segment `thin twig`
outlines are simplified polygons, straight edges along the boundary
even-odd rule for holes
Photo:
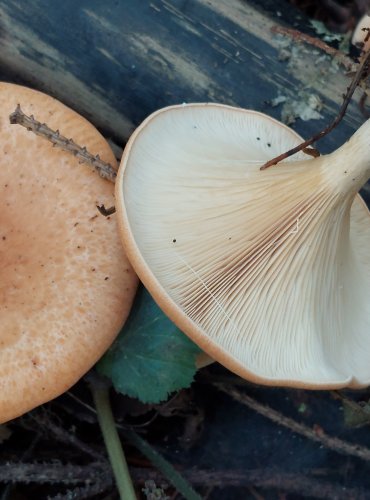
[[[77,157],[80,161],[89,165],[91,169],[97,171],[101,177],[113,182],[114,182],[117,174],[116,169],[110,164],[100,159],[99,155],[93,155],[87,151],[86,147],[82,147],[75,143],[74,139],[69,139],[62,135],[58,130],[54,131],[45,124],[38,121],[32,116],[34,115],[29,116],[23,113],[19,104],[18,104],[14,112],[10,114],[9,119],[11,124],[17,124],[22,126],[36,134],[48,140],[55,146]]]
[[[279,490],[305,497],[324,499],[349,500],[349,499],[364,500],[368,499],[368,491],[361,488],[349,488],[310,476],[305,475],[305,471],[299,474],[291,473],[275,468],[263,468],[261,469],[225,470],[201,470],[193,469],[181,471],[183,476],[195,486],[211,487],[247,487],[253,485],[254,487]],[[145,468],[131,468],[130,472],[135,481],[144,483],[147,480],[153,480],[159,485],[163,480],[163,476],[156,471]]]
[[[0,483],[35,483],[44,484],[59,483],[67,485],[77,485],[83,483],[87,483],[104,482],[105,485],[109,486],[113,485],[113,479],[109,463],[105,462],[95,462],[88,465],[61,464],[59,463],[41,463],[7,462],[0,465]]]
[[[335,498],[339,500],[353,498],[360,500],[368,498],[367,494],[362,488],[348,488],[319,479],[316,474],[321,470],[306,470],[299,474],[289,473],[284,470],[273,468],[230,470],[201,470],[192,468],[188,470],[184,469],[180,472],[194,486],[233,487],[247,487],[251,485],[262,488],[282,490],[291,493],[318,498]],[[8,462],[0,465],[0,483],[30,483],[43,484],[58,483],[66,485],[77,485],[82,483],[94,485],[102,491],[107,489],[113,485],[113,480],[110,469],[105,463],[93,463],[85,466],[71,464],[23,463]],[[130,472],[136,482],[144,482],[151,479],[160,484],[165,477],[154,469],[131,467]]]
[[[338,438],[327,435],[323,430],[317,431],[303,424],[299,423],[294,420],[267,406],[258,402],[251,397],[229,385],[219,384],[213,384],[220,390],[226,393],[234,399],[274,422],[291,430],[336,452],[341,454],[353,456],[360,458],[366,461],[370,461],[370,449],[357,444],[353,444],[342,440]]]
[[[286,152],[270,160],[261,167],[260,170],[264,170],[274,165],[304,149],[325,136],[337,126],[343,118],[355,90],[359,84],[367,75],[369,70],[370,54],[370,49],[363,57],[349,87],[348,87],[341,107],[339,112],[333,121],[325,128],[321,131],[302,143]]]
[[[66,394],[79,404],[82,406],[91,413],[95,415],[96,415],[96,409],[79,398],[70,391],[67,391]]]
[[[71,431],[66,430],[62,427],[53,422],[49,415],[44,411],[37,411],[29,414],[29,417],[34,419],[37,423],[40,429],[47,430],[52,433],[54,437],[60,442],[68,444],[73,446],[91,457],[95,460],[101,462],[107,461],[105,456],[101,453],[82,441]]]
[[[90,500],[98,495],[103,493],[107,491],[111,486],[110,484],[100,483],[93,484],[88,484],[82,487],[78,487],[71,490],[70,489],[66,492],[62,494],[60,493],[54,496],[48,496],[48,500],[69,500],[73,499],[84,500]]]
[[[123,434],[136,449],[137,449],[155,466],[176,489],[180,493],[188,500],[202,500],[199,495],[186,480],[182,477],[181,473],[177,471],[175,467],[169,462],[149,444],[137,434],[133,431],[127,430]]]
[[[20,462],[23,462],[27,460],[32,457],[34,449],[40,440],[41,436],[41,432],[34,432],[33,434],[33,438],[31,442],[27,448],[20,454],[19,459]],[[1,495],[0,500],[6,500],[11,499],[11,496],[14,488],[14,484],[10,483],[8,483],[4,488]]]
[[[192,489],[191,485],[186,482],[172,464],[167,460],[153,447],[132,429],[126,427],[116,423],[116,427],[121,430],[122,434],[128,442],[144,455],[166,478],[176,489],[180,493],[189,500],[199,500],[200,498],[198,494]],[[83,405],[92,412],[96,414],[96,410],[79,399],[71,393],[68,394],[78,402]],[[90,377],[91,373],[89,373],[90,380],[90,384],[94,382],[98,383],[98,379],[94,377]]]
[[[302,42],[319,49],[325,52],[329,55],[337,59],[338,62],[342,64],[344,68],[348,71],[354,71],[355,63],[340,50],[334,48],[330,46],[320,39],[301,32],[295,29],[289,28],[284,26],[276,25],[271,28],[272,32],[291,38],[295,42]]]

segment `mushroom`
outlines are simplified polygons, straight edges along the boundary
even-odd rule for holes
[[[356,193],[370,175],[370,121],[366,122],[349,141],[333,153],[313,159],[302,152],[269,169],[261,171],[260,167],[269,159],[299,144],[302,139],[288,127],[261,113],[214,104],[190,104],[167,108],[154,113],[135,131],[125,149],[116,184],[116,208],[125,250],[135,270],[157,302],[173,321],[209,355],[242,377],[257,383],[316,389],[365,386],[370,384],[370,220],[366,205]]]
[[[1,161],[0,168],[1,209],[0,214],[0,263],[1,269],[0,294],[0,423],[9,420],[61,394],[77,381],[101,356],[110,345],[122,326],[130,309],[137,283],[137,279],[123,252],[117,229],[115,218],[105,218],[98,213],[96,204],[113,205],[113,185],[79,164],[76,158],[53,147],[51,143],[41,140],[26,130],[9,124],[9,115],[19,103],[25,111],[38,116],[113,164],[116,160],[107,143],[92,125],[76,113],[51,97],[30,89],[7,83],[0,83],[0,98]]]

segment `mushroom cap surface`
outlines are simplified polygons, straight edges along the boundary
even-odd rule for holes
[[[98,213],[96,205],[103,204],[110,206],[114,204],[114,187],[71,155],[53,147],[51,143],[19,126],[9,124],[9,115],[19,103],[23,111],[34,116],[104,159],[114,165],[115,158],[107,142],[89,122],[53,98],[34,90],[7,83],[0,83],[0,134],[1,148],[0,181],[1,199],[0,222],[0,264],[1,268],[0,295],[0,422],[7,421],[63,393],[91,368],[111,344],[128,315],[136,288],[137,279],[122,249],[115,217],[106,218]]]
[[[154,113],[135,131],[125,149],[116,184],[116,207],[124,247],[135,270],[157,302],[173,321],[209,355],[242,377],[258,383],[319,389],[339,387],[361,387],[370,383],[370,223],[369,212],[353,186],[365,181],[357,172],[357,144],[360,139],[366,143],[369,126],[335,153],[313,159],[302,152],[267,170],[260,172],[260,165],[303,141],[296,133],[281,123],[261,113],[214,104],[190,104],[166,108]]]

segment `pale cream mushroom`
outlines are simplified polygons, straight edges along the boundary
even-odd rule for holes
[[[302,142],[296,133],[282,124],[260,113],[213,104],[192,104],[163,109],[152,115],[136,130],[125,150],[116,185],[116,207],[125,249],[136,271],[157,302],[179,327],[212,357],[246,379],[259,383],[310,388],[359,387],[370,384],[370,218],[366,206],[356,193],[370,175],[370,121],[363,125],[348,142],[332,154],[313,159],[303,153],[264,171],[259,171],[262,163]]]
[[[103,204],[110,207],[114,202],[113,185],[82,165],[71,155],[55,148],[51,144],[22,128],[9,124],[9,115],[19,103],[27,114],[32,114],[113,164],[115,159],[107,143],[92,125],[79,115],[49,96],[16,85],[1,83],[0,88],[0,207],[0,412],[0,423],[9,420],[62,393],[78,380],[101,356],[110,345],[122,326],[129,312],[137,284],[137,279],[123,251],[114,217],[106,218],[98,213],[96,205]]]

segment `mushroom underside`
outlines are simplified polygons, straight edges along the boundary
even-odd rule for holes
[[[268,384],[318,388],[368,385],[370,381],[370,257],[370,220],[368,211],[360,197],[343,193],[332,179],[329,157],[310,161],[303,153],[263,172],[258,169],[266,161],[301,142],[301,138],[289,128],[262,114],[218,105],[209,104],[172,107],[155,113],[136,131],[125,151],[116,186],[116,198],[124,245],[137,272],[157,301],[177,324],[210,355],[247,379]]]

